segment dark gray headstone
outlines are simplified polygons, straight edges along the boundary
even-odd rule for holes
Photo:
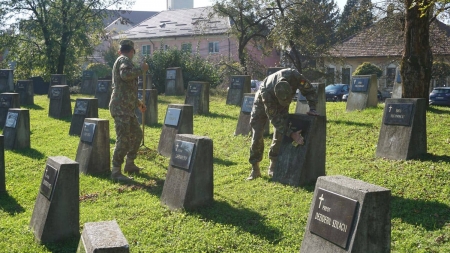
[[[156,89],[155,85],[152,82],[152,75],[150,74],[146,74],[145,82],[145,89]],[[138,89],[143,89],[144,87],[143,79],[143,75],[142,75],[138,77]]]
[[[14,90],[14,81],[13,70],[11,69],[0,69],[0,93],[9,92],[15,91]]]
[[[174,141],[177,134],[193,134],[193,106],[184,104],[170,104],[167,109],[163,127],[161,133],[158,148],[158,153],[166,157],[170,157]]]
[[[234,133],[235,136],[240,135],[248,136],[252,133],[252,129],[250,124],[251,114],[252,109],[255,98],[255,94],[253,93],[245,93],[243,97],[243,100],[241,104],[241,111],[238,120],[236,129]],[[270,122],[271,121],[267,120],[264,133],[266,135],[268,135],[270,130]]]
[[[369,107],[376,107],[378,103],[377,92],[378,92],[377,79],[376,75],[360,75],[352,77],[352,82],[350,86],[350,90],[346,105],[346,111],[363,110]]]
[[[286,69],[282,67],[269,67],[267,71],[267,76],[268,76],[274,73],[283,69]]]
[[[2,135],[0,135],[0,193],[2,192],[6,192],[6,185],[5,172],[5,168],[4,151],[4,136]]]
[[[231,76],[231,80],[230,85],[228,91],[226,103],[228,105],[236,105],[240,106],[241,104],[244,93],[251,93],[251,77],[248,75],[234,75],[236,76]]]
[[[71,239],[79,236],[79,167],[78,163],[64,156],[48,157],[43,176],[35,204],[30,223],[30,228],[33,232],[37,241],[42,243],[62,241],[67,239]]]
[[[358,180],[342,176],[323,176],[318,178],[301,247],[300,252],[341,253],[386,253],[390,252],[390,236],[391,232],[390,209],[390,190],[385,188]]]
[[[182,69],[178,67],[174,68],[167,68],[166,71],[166,78],[165,95],[168,96],[180,96],[185,94],[184,91],[184,85],[182,73]]]
[[[213,143],[211,139],[207,137],[187,134],[177,134],[173,145],[173,149],[166,178],[161,197],[161,203],[168,206],[171,209],[194,209],[212,203],[213,199]]]
[[[75,160],[79,163],[80,173],[87,174],[96,174],[108,171],[110,171],[110,151],[109,121],[105,119],[91,118],[86,118],[84,122]]]
[[[83,73],[80,91],[81,94],[87,94],[94,95],[97,87],[97,76],[95,72],[93,71],[83,71]]]
[[[318,115],[326,116],[326,103],[325,88],[325,84],[323,83],[312,83],[312,85],[316,88],[317,98],[316,111],[320,114]],[[296,108],[295,113],[301,114],[305,114],[310,110],[309,106],[305,97],[301,95],[300,91],[297,100]]]
[[[95,94],[95,98],[99,99],[98,100],[98,108],[108,109],[112,91],[112,81],[110,80],[99,80],[97,83]]]
[[[83,232],[82,232],[77,251],[77,253],[130,253],[128,242],[121,231],[119,226],[115,220],[112,221],[92,222],[84,224]]]
[[[49,92],[50,99],[49,108],[49,112],[48,116],[54,118],[59,119],[72,116],[72,111],[71,107],[70,94],[69,87],[66,85],[55,85],[50,87]]]
[[[188,88],[186,94],[185,100],[185,104],[189,104],[193,106],[193,113],[196,114],[208,114],[209,112],[209,96],[210,84],[206,82],[193,81],[189,81]]]
[[[31,80],[18,80],[15,88],[15,92],[19,94],[19,98],[21,106],[22,105],[34,105],[34,94],[33,81]]]
[[[20,108],[20,104],[19,95],[18,93],[1,93],[0,96],[0,127],[3,127],[5,124],[7,115],[10,108]]]
[[[77,98],[75,102],[74,111],[72,118],[70,127],[69,132],[70,135],[75,135],[79,136],[81,133],[83,126],[84,120],[87,118],[98,118],[98,100],[95,98]]]
[[[422,98],[423,99],[404,98],[406,99],[386,99],[383,120],[380,130],[376,153],[376,156],[396,160],[406,160],[411,159],[419,155],[427,153],[426,115],[426,100]]]
[[[18,149],[30,148],[30,115],[28,109],[23,109],[13,108],[8,111],[6,122],[3,130],[5,149],[15,150]]]
[[[158,91],[155,89],[148,89],[146,90],[146,94],[145,103],[147,108],[144,115],[145,125],[149,126],[156,125],[158,122]],[[138,118],[138,122],[142,125],[142,115],[141,111],[137,108],[136,109],[136,114]],[[143,92],[141,88],[139,91],[138,89],[138,97],[142,102],[143,100]]]
[[[50,80],[48,93],[48,97],[51,98],[51,93],[50,95],[51,89],[51,87],[57,85],[67,85],[66,76],[65,74],[51,74]]]
[[[278,158],[273,176],[273,181],[288,185],[297,186],[302,186],[313,183],[321,176],[325,176],[326,130],[326,116],[311,116],[300,114],[290,114],[288,118],[288,124],[291,130],[295,131],[302,130],[301,134],[304,139],[304,145],[293,146],[291,137],[284,136],[281,145]]]

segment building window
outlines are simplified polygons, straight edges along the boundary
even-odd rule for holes
[[[150,45],[143,45],[142,48],[142,55],[145,56],[149,56],[151,53],[150,49],[151,49]]]
[[[335,82],[335,68],[333,67],[328,67],[327,70],[326,81],[327,79],[327,85],[330,84],[334,84]]]
[[[164,51],[166,51],[170,49],[170,46],[166,44],[165,46],[164,44]]]
[[[192,53],[192,44],[190,43],[183,43],[181,46],[181,51],[186,52]]]
[[[346,67],[342,68],[342,76],[341,80],[343,84],[350,84],[351,76],[351,69],[349,68],[344,68]]]
[[[396,76],[396,67],[387,67],[386,70],[386,87],[393,87],[395,78]]]
[[[219,42],[209,42],[209,53],[218,53],[219,51]]]

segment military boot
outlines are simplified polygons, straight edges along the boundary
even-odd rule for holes
[[[113,181],[126,182],[130,182],[134,179],[129,177],[128,177],[122,174],[121,172],[121,168],[119,167],[113,167],[111,173],[111,177]]]
[[[273,172],[276,164],[276,160],[274,159],[270,159],[270,164],[268,169],[268,173],[269,177],[273,177]]]
[[[251,180],[255,179],[259,177],[261,177],[260,167],[259,166],[259,161],[258,163],[252,164],[252,170],[250,175],[247,179],[247,180]]]
[[[128,173],[129,174],[136,173],[140,172],[143,168],[138,167],[134,162],[134,160],[128,159],[126,159],[126,162],[124,168],[124,172]]]

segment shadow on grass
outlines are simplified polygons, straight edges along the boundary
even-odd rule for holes
[[[6,212],[11,215],[18,214],[18,213],[22,213],[26,210],[11,196],[10,196],[8,192],[1,192],[0,195],[0,209]]]
[[[258,213],[252,210],[244,208],[237,208],[232,206],[228,203],[223,201],[215,201],[211,205],[193,210],[186,211],[186,212],[201,215],[205,219],[210,220],[216,223],[238,227],[245,231],[257,236],[274,244],[278,244],[283,237],[282,232],[275,228],[266,225],[264,220],[265,218]]]
[[[355,126],[367,127],[371,127],[375,124],[368,123],[354,122],[350,121],[338,120],[327,120],[327,123],[344,124],[342,125]]]
[[[45,155],[41,152],[33,148],[28,148],[24,149],[10,150],[11,152],[25,156],[26,156],[30,158],[37,159],[41,159],[45,158]]]
[[[21,107],[28,109],[39,110],[43,110],[44,108],[38,105],[34,105],[36,104],[32,105],[24,105]]]
[[[230,160],[226,160],[215,157],[213,160],[214,165],[215,164],[227,166],[237,165],[239,163],[234,162]]]
[[[406,199],[401,197],[393,196],[391,199],[391,214],[393,218],[400,218],[404,222],[414,225],[424,227],[426,230],[431,231],[442,229],[444,226],[450,222],[450,206],[434,201],[430,201],[418,199]]]
[[[236,119],[236,117],[233,117],[225,114],[213,113],[210,112],[210,113],[202,115],[203,116],[211,118],[223,118],[232,119]]]
[[[78,245],[81,235],[79,235],[79,236],[71,238],[58,242],[47,243],[43,243],[43,244],[50,252],[67,253],[73,253],[77,252]]]
[[[428,153],[426,154],[424,154],[417,157],[416,159],[420,161],[424,161],[441,162],[450,162],[450,156],[448,155],[436,155]]]
[[[430,106],[427,109],[427,111],[432,112],[438,114],[448,114],[448,111],[440,109],[444,107],[442,107],[432,106],[434,107]]]

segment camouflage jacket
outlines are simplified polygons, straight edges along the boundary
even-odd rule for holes
[[[109,106],[110,112],[113,117],[116,116],[127,115],[131,116],[135,115],[135,110],[138,105],[142,103],[137,97],[138,89],[138,77],[142,72],[141,66],[135,67],[131,60],[127,57],[123,55],[119,56],[114,64],[112,72],[112,89],[113,89]]]
[[[298,88],[303,96],[305,96],[311,109],[314,109],[317,102],[317,96],[315,88],[311,84],[304,76],[294,69],[287,68],[274,73],[264,79],[260,87],[260,99],[264,105],[266,115],[278,132],[284,135],[290,136],[292,132],[287,126],[287,119],[289,111],[289,106],[283,106],[279,103],[274,90],[276,84],[281,81],[286,81],[290,84],[292,92],[291,97],[291,101],[294,96]]]

